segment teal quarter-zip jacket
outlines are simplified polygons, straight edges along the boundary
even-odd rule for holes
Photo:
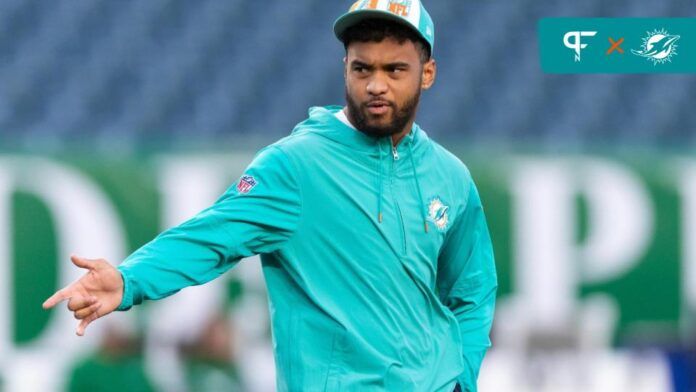
[[[497,282],[491,243],[480,199],[470,173],[462,162],[431,139],[417,126],[394,148],[390,137],[374,138],[352,128],[335,117],[340,107],[312,107],[309,118],[296,126],[291,135],[259,151],[239,181],[231,186],[217,202],[186,222],[164,232],[130,256],[119,267],[125,282],[124,297],[119,309],[124,310],[147,299],[160,299],[188,286],[202,284],[222,275],[244,257],[260,254],[268,291],[279,391],[452,391],[458,381],[464,390],[475,391],[478,372],[486,349],[490,346],[489,333],[492,322]]]

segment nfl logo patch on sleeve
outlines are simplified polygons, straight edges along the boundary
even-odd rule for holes
[[[253,176],[245,175],[240,178],[240,179],[237,185],[237,189],[241,194],[245,194],[249,192],[256,186],[257,182]]]

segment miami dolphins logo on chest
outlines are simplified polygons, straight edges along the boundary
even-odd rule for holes
[[[439,231],[443,231],[446,229],[449,222],[449,207],[443,203],[439,197],[434,197],[430,202],[428,208],[428,220],[435,224]]]

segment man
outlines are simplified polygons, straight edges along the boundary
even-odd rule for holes
[[[130,256],[116,269],[103,260],[89,260],[73,256],[73,263],[90,271],[77,282],[57,292],[43,304],[47,308],[69,297],[68,307],[81,321],[76,332],[81,336],[90,322],[115,310],[125,310],[147,299],[160,299],[191,285],[203,284],[223,274],[244,257],[260,254],[270,300],[278,389],[296,391],[429,391],[476,390],[476,378],[489,341],[497,283],[490,240],[479,196],[467,168],[458,159],[430,139],[414,122],[421,91],[432,87],[437,69],[433,59],[434,25],[419,1],[357,1],[333,26],[337,37],[345,44],[346,107],[316,107],[309,110],[309,118],[296,126],[291,135],[261,150],[240,179],[215,204],[179,226],[168,230]]]

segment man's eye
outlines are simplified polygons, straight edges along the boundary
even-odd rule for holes
[[[362,66],[356,66],[355,68],[354,66],[354,71],[360,73],[362,73],[366,71],[366,68]]]

